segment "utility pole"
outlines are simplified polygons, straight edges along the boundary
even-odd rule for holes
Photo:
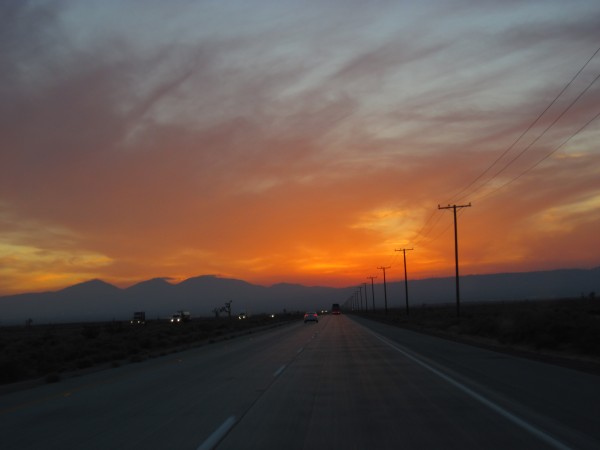
[[[365,312],[368,312],[368,302],[367,287],[367,283],[361,283],[364,285],[365,293]]]
[[[407,278],[406,257],[406,251],[410,251],[415,250],[412,248],[408,249],[404,248],[402,249],[395,249],[395,251],[401,251],[403,252],[404,262],[404,275],[405,293],[406,311],[407,317],[409,314],[409,308],[408,295]]]
[[[367,279],[370,279],[372,284],[372,311],[375,312],[375,306],[374,297],[375,299],[374,292],[374,287],[373,280],[378,277],[374,276],[369,276],[371,277],[367,277]]]
[[[363,304],[362,293],[362,286],[359,286],[358,289],[359,289],[358,293],[359,291],[360,303],[360,309],[358,309],[362,311]]]
[[[471,207],[471,203],[464,205],[449,205],[445,207],[441,207],[438,205],[438,210],[445,209],[452,209],[454,218],[454,226],[455,248],[455,257],[456,279],[456,307],[457,317],[460,317],[460,300],[459,277],[459,270],[458,247],[458,243],[457,220],[457,209],[459,209],[467,207]]]
[[[387,267],[382,266],[377,268],[383,270],[384,286],[384,295],[385,311],[385,315],[387,315],[388,314],[387,299],[386,277],[386,269],[388,269],[392,267],[390,266],[385,266]]]

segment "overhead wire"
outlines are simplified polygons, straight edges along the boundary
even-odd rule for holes
[[[594,58],[600,51],[600,46],[595,51],[561,90],[546,107],[512,143],[509,147],[502,152],[484,171],[467,185],[455,194],[450,200],[456,199],[457,201],[463,200],[467,195],[460,196],[464,192],[465,192],[485,175],[507,155],[524,137],[541,119],[573,83]],[[533,146],[567,111],[585,94],[598,78],[592,81],[566,109],[530,144],[489,179],[471,192],[468,195],[473,195],[488,184]],[[438,211],[434,210],[429,216],[425,223],[415,235],[414,242],[423,241],[435,228],[441,217],[439,214],[437,219],[425,233],[424,231]],[[446,228],[444,230],[429,241],[430,242],[434,241],[446,232]]]
[[[450,201],[459,201],[478,192],[486,186],[520,158],[552,128],[581,98],[600,78],[599,73],[586,87],[536,138],[515,156],[511,159],[491,177],[470,192],[467,191],[481,179],[508,154],[543,117],[569,88],[600,51],[600,46],[594,52],[548,105],[508,147],[480,174],[452,197]],[[442,231],[431,238],[427,239],[442,218],[441,212],[437,209],[430,214],[425,222],[413,239],[414,244],[418,244],[426,242],[430,243],[435,241],[447,232],[453,223],[446,225]],[[535,168],[554,153],[559,150],[600,116],[599,112],[558,146],[535,163],[499,187],[479,198],[480,201],[489,197],[518,179]],[[398,258],[397,252],[395,252],[388,266],[392,266]],[[431,221],[438,213],[435,221]],[[462,209],[458,214],[462,216]]]
[[[412,241],[416,246],[420,241],[424,241],[426,238],[433,230],[439,221],[441,216],[437,209],[432,211],[425,223],[418,232],[417,232],[412,240]],[[423,232],[428,225],[437,213],[437,217],[431,226],[425,233]]]
[[[463,200],[468,195],[472,195],[488,184],[526,152],[530,149],[533,144],[538,140],[579,100],[597,80],[600,76],[596,77],[579,95],[544,131],[541,135],[540,135],[514,158],[509,161],[506,165],[485,182],[468,194],[459,196],[467,190],[493,168],[506,154],[512,150],[515,146],[541,119],[546,113],[558,100],[572,84],[600,51],[600,46],[595,51],[550,103],[530,124],[504,152],[498,157],[477,177],[453,196],[457,201]]]
[[[591,87],[599,78],[600,80],[600,75],[599,73],[578,96],[570,103],[568,107],[547,126],[542,133],[537,136],[534,140],[519,153],[513,158],[485,184],[494,179],[501,173],[511,165],[533,146],[539,139],[545,135],[547,131],[559,121]]]
[[[565,140],[559,145],[545,155],[532,165],[505,183],[493,190],[489,192],[478,200],[483,200],[493,195],[505,187],[509,185],[520,178],[524,175],[532,170],[538,166],[544,161],[563,147],[573,138],[576,136],[586,128],[593,122],[600,117],[600,111],[590,119],[581,127],[577,131],[573,133]]]

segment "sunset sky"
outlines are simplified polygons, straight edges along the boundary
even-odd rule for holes
[[[452,210],[438,210],[438,206],[473,204],[458,214],[459,251],[462,275],[600,266],[600,117],[600,52],[600,8],[599,0],[465,0],[375,1],[338,0],[16,1],[0,2],[0,295],[58,289],[97,277],[122,288],[150,278],[165,277],[174,282],[206,273],[267,285],[280,282],[336,286],[357,285],[382,274],[377,266],[389,266],[387,281],[403,280],[402,248],[415,248],[406,254],[410,279],[454,275],[454,240]]]

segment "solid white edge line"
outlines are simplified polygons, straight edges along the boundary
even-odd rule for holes
[[[282,365],[274,374],[274,375],[272,376],[277,377],[282,373],[286,366],[284,365]]]
[[[372,331],[367,329],[372,335],[409,359],[430,371],[481,403],[506,418],[510,421],[557,449],[564,450],[569,450],[570,448],[546,433],[491,401],[454,379],[400,348],[394,343]]]
[[[219,426],[196,450],[210,450],[214,449],[221,440],[233,426],[236,420],[235,416],[231,416],[225,420],[224,423]]]

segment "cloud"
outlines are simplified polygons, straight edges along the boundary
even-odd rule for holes
[[[334,2],[302,9],[295,2],[238,10],[228,5],[175,3],[170,9],[153,2],[135,19],[124,14],[132,5],[96,4],[93,15],[73,2],[22,2],[2,6],[0,69],[0,213],[4,237],[1,258],[10,262],[14,289],[26,280],[26,266],[42,269],[53,259],[70,281],[78,273],[125,283],[153,277],[183,277],[209,272],[268,282],[314,280],[339,283],[393,257],[393,243],[416,239],[422,248],[412,255],[421,274],[443,274],[452,263],[444,232],[451,217],[435,210],[476,177],[509,146],[593,52],[597,7],[581,1],[581,11],[562,21],[562,6],[555,2],[546,10],[538,4],[516,2],[510,12],[492,3],[457,2],[451,9],[435,2],[409,7],[382,1],[380,9],[360,4],[350,11]],[[464,213],[465,259],[473,272],[518,264],[519,269],[547,264],[539,243],[587,232],[597,220],[594,209],[598,165],[592,126],[529,174],[485,200],[488,187],[472,194],[473,207]],[[597,112],[598,89],[594,86],[543,140],[489,187],[508,181],[551,150]],[[548,124],[599,68],[595,61],[528,138]],[[506,241],[519,246],[519,258],[499,253]],[[595,257],[580,243],[581,262],[587,264]],[[570,227],[557,229],[556,212]]]

